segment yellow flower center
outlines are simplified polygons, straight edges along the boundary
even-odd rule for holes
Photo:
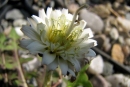
[[[50,19],[51,23],[51,25],[48,30],[47,35],[49,41],[47,42],[50,42],[56,45],[56,44],[60,44],[58,45],[64,47],[64,50],[66,50],[70,48],[71,48],[71,47],[76,40],[77,40],[80,35],[82,31],[82,30],[83,29],[78,26],[72,27],[74,28],[72,32],[68,35],[66,35],[67,29],[69,28],[71,21],[67,20],[65,16],[66,15],[61,15],[58,20]]]

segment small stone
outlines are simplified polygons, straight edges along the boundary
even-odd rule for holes
[[[79,17],[87,22],[87,27],[91,28],[95,33],[97,32],[98,33],[102,31],[104,26],[104,24],[101,18],[97,15],[96,14],[89,11],[85,9],[82,9],[80,12],[80,13]]]
[[[111,27],[105,27],[105,30],[104,32],[107,36],[111,30]]]
[[[103,47],[106,52],[110,51],[111,47],[110,40],[111,39],[106,37],[104,40],[104,42]]]
[[[112,64],[108,62],[104,62],[104,64],[103,75],[108,76],[106,75],[111,75],[113,72],[113,65]]]
[[[13,24],[15,27],[22,27],[22,25],[26,25],[27,23],[27,21],[23,19],[18,19],[14,21]]]
[[[125,1],[123,0],[116,0],[116,2],[117,2],[121,3]]]
[[[14,28],[16,32],[19,36],[24,36],[23,32],[21,31],[21,27],[14,27]]]
[[[108,19],[109,22],[110,20],[110,24],[114,26],[118,27],[118,22],[115,17],[111,16],[109,16]]]
[[[119,63],[123,64],[124,62],[124,55],[122,49],[122,47],[118,44],[114,44],[112,48],[112,52],[111,55],[113,59],[114,60],[118,62]]]
[[[19,11],[21,10],[15,9],[8,11],[5,16],[6,19],[11,19],[16,20],[14,19],[19,19],[23,18],[23,16],[21,12]]]
[[[126,45],[122,47],[123,52],[125,56],[126,59],[128,57],[130,53],[130,49],[129,46]]]
[[[104,34],[102,34],[94,36],[94,38],[97,42],[98,45],[96,46],[101,49],[102,49],[104,42],[104,41],[106,37]]]
[[[119,2],[114,2],[113,6],[115,9],[119,8],[120,4]]]
[[[25,70],[30,71],[31,71],[37,68],[41,65],[40,61],[36,58],[32,58],[34,59],[30,61],[26,63],[25,63],[22,65]]]
[[[124,18],[118,17],[117,16],[117,20],[120,25],[121,27],[122,25],[122,29],[123,28],[125,32],[129,32],[130,30],[130,21]]]
[[[0,33],[3,33],[3,29],[0,24]]]
[[[106,80],[111,83],[112,87],[130,87],[130,77],[126,76],[125,76],[122,74],[115,74],[113,75],[108,76],[107,75]]]
[[[100,75],[97,75],[92,78],[90,80],[93,85],[93,87],[111,87],[111,85],[105,78]]]
[[[125,41],[123,36],[119,36],[118,41],[119,39],[119,43],[123,44],[122,45],[126,42]]]
[[[98,55],[91,61],[88,71],[93,74],[99,74],[103,73],[104,63],[102,57],[99,55]]]
[[[109,34],[110,34],[111,38],[115,40],[117,40],[119,36],[118,30],[116,28],[112,28]]]
[[[130,46],[130,38],[126,38],[125,40],[126,44]]]
[[[117,12],[119,13],[117,14],[124,16],[126,14],[125,10],[122,9],[121,11],[120,8]]]
[[[5,30],[9,25],[7,21],[3,19],[2,21],[1,19],[1,25]]]
[[[68,5],[68,7],[67,7],[70,13],[71,12],[73,14],[76,12],[79,7],[79,5],[75,3],[70,3],[72,4]]]
[[[87,0],[77,0],[80,5],[84,4],[84,2],[85,4]]]
[[[4,31],[4,34],[7,35],[9,35],[12,29],[12,26],[7,27]]]
[[[107,18],[110,14],[111,13],[109,9],[106,5],[101,5],[103,4],[94,6],[94,9],[93,9],[96,14],[97,14],[102,18]]]
[[[126,19],[130,20],[130,13],[126,13]]]

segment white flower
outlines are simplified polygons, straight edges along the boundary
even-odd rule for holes
[[[73,72],[78,72],[80,69],[81,68],[78,60],[87,56],[88,56],[92,57],[96,55],[94,51],[89,48],[96,46],[97,44],[95,40],[89,38],[94,37],[90,28],[86,29],[84,29],[86,25],[86,22],[83,20],[76,22],[73,23],[73,26],[70,27],[71,23],[73,19],[73,15],[69,14],[67,9],[62,9],[62,11],[58,10],[52,10],[52,8],[49,8],[48,7],[46,15],[43,9],[39,11],[39,17],[34,15],[32,17],[36,22],[36,24],[31,23],[31,22],[28,18],[29,24],[30,22],[31,27],[26,25],[21,28],[23,29],[21,29],[24,34],[30,38],[31,39],[24,39],[20,41],[20,46],[30,51],[30,53],[36,54],[39,53],[43,54],[43,58],[42,63],[46,65],[49,70],[54,70],[58,67],[60,67],[61,70],[63,75],[67,75],[67,70],[71,75],[75,76],[75,73]]]

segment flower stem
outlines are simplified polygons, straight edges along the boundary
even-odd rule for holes
[[[21,86],[25,87],[29,87],[28,86],[26,82],[22,68],[18,57],[17,49],[14,49],[13,53],[14,51],[14,57],[16,61],[17,65],[18,72],[20,76],[21,81],[22,79],[23,85]]]
[[[70,25],[66,34],[67,34],[67,36],[70,34],[73,29],[73,26],[77,16],[80,10],[82,10],[84,8],[89,6],[86,4],[85,4],[83,5],[78,9],[74,15],[73,19]]]
[[[47,67],[46,69],[46,73],[43,75],[45,75],[44,80],[44,87],[51,87],[51,83],[52,75],[53,71],[47,71]]]
[[[2,53],[2,56],[3,68],[6,69],[5,66],[5,62],[6,64],[4,53]],[[4,75],[5,83],[9,82],[8,81],[8,75],[5,71]]]

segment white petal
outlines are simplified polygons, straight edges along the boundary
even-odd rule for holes
[[[79,26],[83,29],[84,29],[87,23],[86,21],[82,20],[81,19]]]
[[[54,10],[53,12],[52,10],[50,17],[53,19],[57,20],[59,16],[58,12],[56,11],[58,10]]]
[[[68,9],[64,9],[63,7],[62,12],[62,14],[67,15],[68,13]]]
[[[43,43],[45,43],[46,35],[46,31],[42,31],[41,34],[41,39]]]
[[[85,46],[85,48],[89,48],[93,47],[97,45],[97,41],[92,39],[87,39],[89,40],[86,40],[83,42],[79,44],[80,48],[84,48]]]
[[[76,20],[78,20],[79,16],[80,15],[77,15]]]
[[[68,66],[67,62],[64,60],[59,59],[59,65],[63,75],[66,75],[67,74]]]
[[[75,73],[70,69],[68,69],[68,72],[73,76],[75,76]]]
[[[86,28],[88,29],[84,29],[81,34],[79,38],[79,39],[84,38],[88,39],[86,38],[92,38],[93,36],[93,34],[90,28]]]
[[[43,64],[46,64],[47,65],[53,62],[56,57],[56,54],[52,54],[47,51],[45,51],[43,55],[43,61],[42,59]]]
[[[45,24],[42,23],[38,23],[37,26],[37,30],[40,35],[41,31],[46,31],[46,30],[45,26],[46,28]]]
[[[87,57],[95,57],[96,55],[96,53],[91,49],[89,49],[87,54],[84,55]]]
[[[71,14],[67,14],[66,18],[68,19],[66,20],[72,21],[73,17],[73,15]]]
[[[47,9],[47,13],[46,11],[47,15],[47,16],[49,20],[52,10],[52,9],[53,8],[49,7]]]
[[[44,9],[40,9],[42,10],[39,10],[39,16],[43,21],[44,25],[45,23],[45,19],[46,15]]]
[[[55,10],[55,12],[58,18],[59,17],[60,17],[62,13],[61,12],[60,10]]]
[[[81,68],[79,63],[77,59],[73,58],[69,58],[69,60],[74,66],[77,72],[80,71]]]
[[[48,65],[47,66],[48,69],[51,70],[55,70],[58,66],[58,61],[55,59],[53,62]]]
[[[83,30],[86,30],[86,32],[90,33],[89,34],[89,37],[87,38],[92,38],[93,37],[93,33],[91,29],[89,28]],[[84,32],[84,31],[83,31],[83,32]]]
[[[38,23],[45,23],[42,19],[37,16],[33,15],[32,14],[32,18]]]
[[[28,21],[32,28],[36,31],[36,23],[33,23],[36,21],[33,22],[31,19],[27,18]]]
[[[40,43],[36,41],[34,42],[33,42],[29,45],[26,47],[31,53],[43,53],[45,51],[45,47],[47,46],[40,44],[42,43]]]
[[[22,30],[23,33],[30,38],[36,40],[40,40],[40,37],[37,32],[33,31],[35,30],[30,27],[26,25],[24,25],[21,30]]]
[[[45,21],[48,28],[50,26],[50,22],[49,19],[45,18]]]
[[[64,52],[63,50],[63,54],[62,52],[60,55],[64,60],[68,60],[66,59],[68,58]]]
[[[20,41],[20,45],[21,47],[26,49],[27,46],[33,42],[35,41],[31,39],[23,39]]]

